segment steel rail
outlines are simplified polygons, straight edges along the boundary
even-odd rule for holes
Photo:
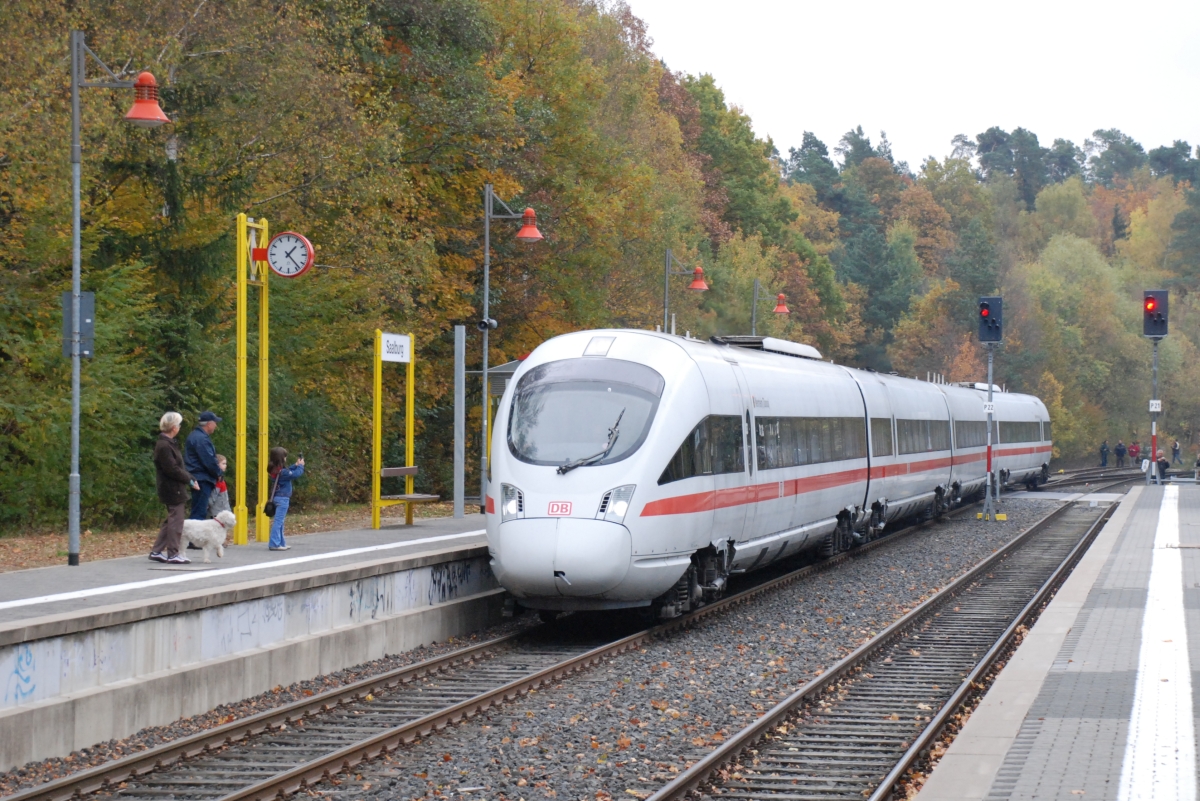
[[[107,789],[123,780],[136,779],[181,760],[202,754],[309,716],[329,711],[339,705],[370,694],[379,693],[411,681],[489,656],[502,646],[518,638],[524,632],[515,632],[437,657],[360,680],[344,686],[178,739],[3,797],[3,801],[65,801],[76,796]]]
[[[1133,478],[1143,477],[1144,473],[1140,469],[1134,468],[1092,468],[1087,471],[1081,471],[1075,474],[1067,474],[1056,480],[1054,478],[1045,484],[1041,485],[1040,489],[1052,489],[1059,487],[1074,485],[1107,479],[1117,479],[1123,481]]]
[[[809,682],[699,760],[649,797],[646,801],[678,801],[711,782],[713,776],[726,766],[735,763],[741,755],[793,716],[805,702],[816,698],[846,677],[858,667],[920,625],[951,599],[976,583],[979,578],[1022,547],[1074,505],[1064,504],[1038,520],[1024,532],[869,640],[817,678]],[[1112,512],[1111,507],[1102,514],[1080,541],[1093,537],[1101,524]],[[944,704],[937,717],[944,723],[948,716]],[[1104,486],[1108,488],[1127,483],[1131,479],[1123,479]],[[940,728],[922,742],[930,743]],[[1070,554],[1082,553],[1077,543]],[[970,682],[963,682],[959,689],[970,688]],[[1061,564],[1055,575],[1062,575]],[[910,767],[915,758],[906,761]],[[1020,616],[1029,617],[1024,610]],[[1014,624],[1009,630],[1017,630]]]
[[[97,792],[113,790],[124,782],[142,780],[151,774],[298,722],[338,710],[367,696],[378,695],[418,679],[492,657],[531,632],[526,629],[359,681],[147,749],[4,797],[1,801],[64,801]],[[595,649],[334,752],[231,795],[225,798],[264,798],[292,792],[360,763],[364,754],[374,758],[399,744],[429,733],[612,656],[639,646],[649,639],[680,629],[772,590],[825,571],[899,541],[942,520],[962,515],[979,504],[966,504],[939,518],[919,522],[827,559],[797,569],[666,622]]]
[[[748,601],[764,593],[838,566],[851,559],[898,541],[901,537],[928,528],[937,518],[904,529],[828,559],[806,566],[705,606],[667,622],[628,636],[480,695],[456,705],[382,733],[223,797],[219,801],[266,801],[273,798],[281,798],[309,788],[313,784],[350,771],[362,763],[384,755],[401,745],[484,711],[502,700],[509,700],[609,658],[639,647],[651,640]],[[963,507],[952,514],[960,514],[969,507]]]
[[[1013,642],[1020,627],[1040,614],[1039,609],[1062,584],[1115,511],[1115,504],[1107,508],[1089,528],[1058,567],[1022,609],[975,667],[967,676],[879,785],[867,801],[883,801],[892,797],[894,790],[909,770],[926,755],[947,724],[973,693],[983,686],[982,681]]]

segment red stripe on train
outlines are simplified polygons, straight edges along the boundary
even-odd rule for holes
[[[672,497],[649,502],[643,508],[639,516],[654,516],[703,512],[812,492],[867,480],[868,472],[866,468],[785,480]],[[976,453],[871,468],[869,478],[892,477],[948,468],[953,464],[963,464],[986,459],[986,452]],[[1020,455],[1045,451],[1049,454],[1050,448],[1036,447],[998,451],[997,456]],[[782,495],[779,488],[782,482],[783,488]]]
[[[867,480],[867,469],[861,468],[853,470],[785,480],[672,497],[649,502],[641,512],[642,516],[696,513],[801,494]]]

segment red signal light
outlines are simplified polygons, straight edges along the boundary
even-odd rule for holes
[[[1153,312],[1156,308],[1156,302],[1155,298],[1151,297],[1147,297],[1145,300],[1145,312]]]
[[[983,317],[987,317],[989,314],[989,310],[986,308],[982,308],[979,314]]]

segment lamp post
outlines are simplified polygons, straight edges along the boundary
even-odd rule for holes
[[[138,127],[153,128],[170,121],[159,107],[157,83],[150,72],[141,72],[136,81],[121,80],[86,44],[83,31],[71,31],[69,41],[71,56],[71,102],[72,124],[71,158],[72,180],[72,215],[73,221],[72,244],[71,340],[70,345],[72,373],[71,442],[71,458],[69,482],[69,534],[68,565],[79,565],[80,535],[80,476],[79,471],[80,431],[81,326],[81,151],[79,90],[84,87],[97,88],[135,88],[135,102],[124,119]],[[86,81],[86,60],[89,55],[109,77],[110,81],[92,82]]]
[[[752,324],[751,336],[756,336],[756,323],[757,309],[759,304],[760,282],[756,277],[753,287]],[[785,294],[779,293],[776,298],[776,305],[772,313],[783,315],[791,314],[785,303]]]
[[[663,327],[663,333],[669,332],[669,277],[674,276],[690,276],[694,278],[687,289],[700,292],[706,291],[710,288],[705,281],[702,268],[698,267],[689,270],[682,264],[675,259],[671,250],[667,249],[665,254],[664,267],[664,297],[663,310],[664,314]],[[673,264],[685,269],[675,271],[671,269]]]
[[[522,225],[515,236],[518,241],[530,243],[544,239],[536,224],[536,212],[531,208],[526,208],[522,214],[516,213],[495,195],[492,184],[488,183],[484,189],[484,247],[482,319],[476,324],[482,335],[482,409],[481,424],[482,440],[481,444],[480,511],[486,513],[487,472],[489,453],[488,449],[490,393],[488,382],[489,333],[499,325],[489,315],[490,285],[490,229],[492,220],[522,220]],[[493,207],[498,202],[505,213],[496,214]]]

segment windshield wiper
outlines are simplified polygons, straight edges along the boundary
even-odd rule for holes
[[[592,465],[608,456],[619,436],[619,425],[625,411],[624,407],[609,431],[607,443],[603,450],[590,456],[565,463],[557,468],[557,473],[562,475],[578,467]]]

